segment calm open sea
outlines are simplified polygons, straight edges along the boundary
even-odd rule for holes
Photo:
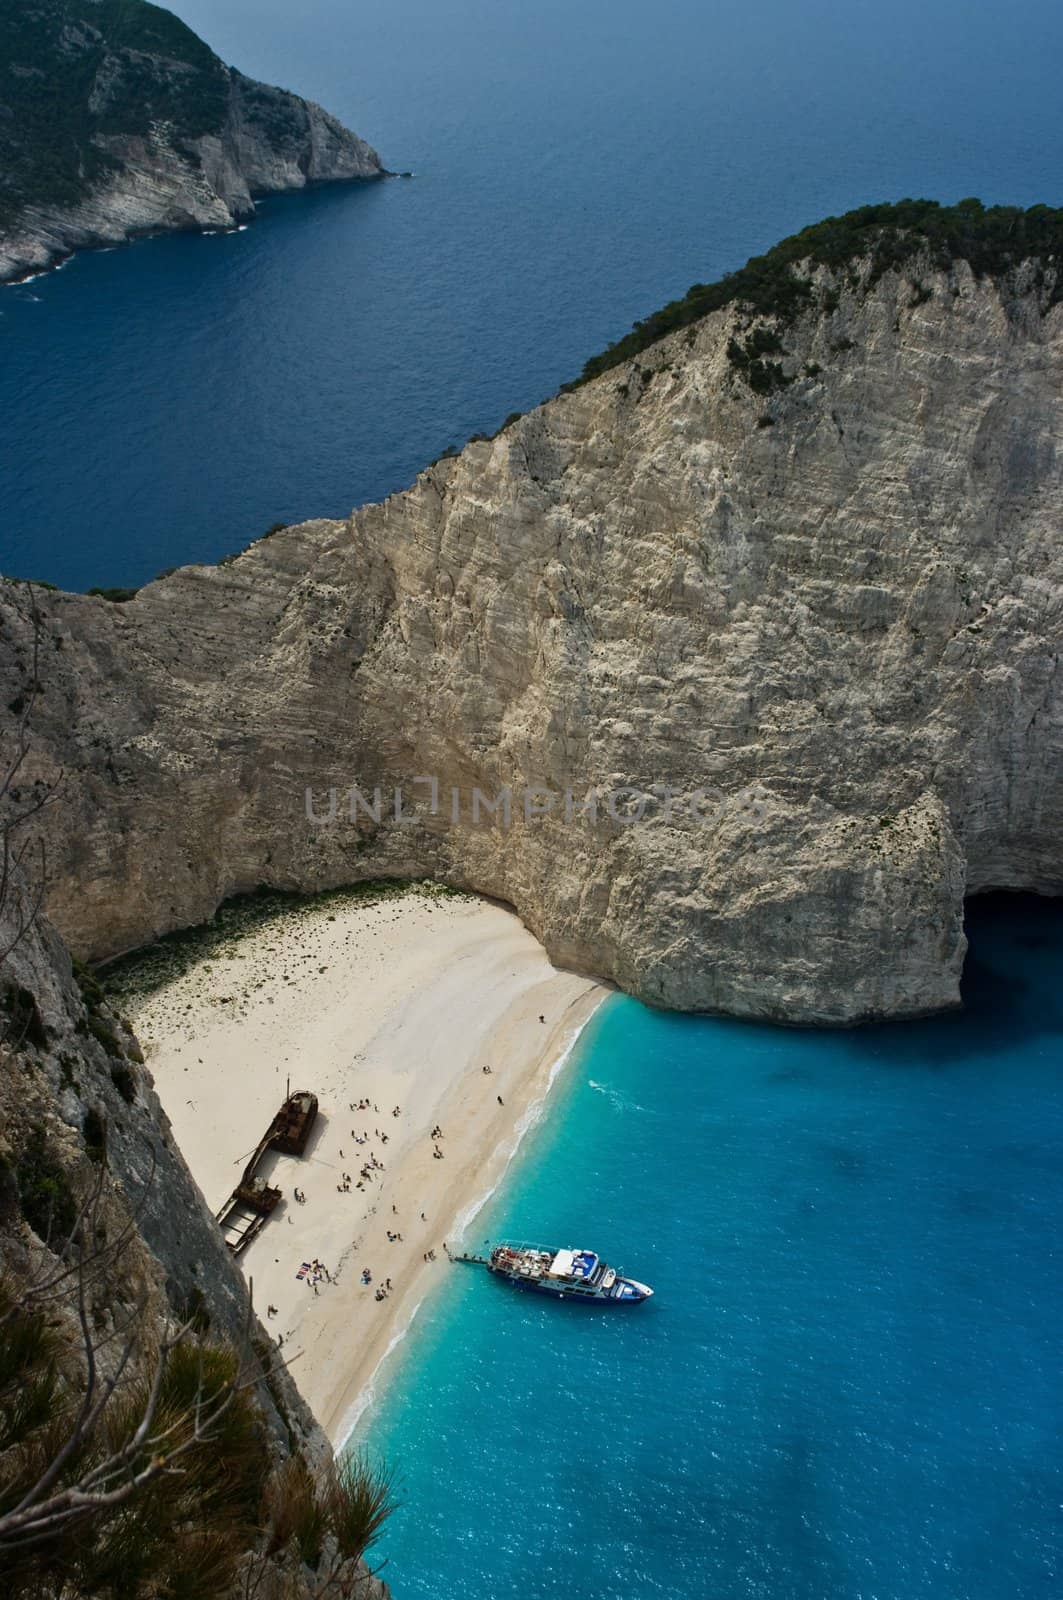
[[[469,1245],[506,1235],[595,1248],[657,1290],[647,1305],[601,1311],[515,1292],[477,1268],[455,1265],[428,1300],[366,1429],[401,1476],[403,1502],[381,1546],[398,1600],[538,1600],[542,1596],[603,1600],[1046,1600],[1061,1593],[1063,1283],[1058,1269],[1063,1222],[1063,998],[1063,905],[1002,899],[972,903],[966,1015],[831,1034],[657,1014],[624,997],[606,1002],[565,1068],[548,1116],[522,1148],[507,1184],[466,1232]]]
[[[175,563],[217,559],[279,521],[337,513],[403,486],[440,449],[541,400],[637,317],[829,212],[902,195],[1057,203],[1063,198],[1063,9],[1056,0],[892,0],[513,0],[178,0],[174,9],[243,70],[314,96],[377,145],[392,170],[413,169],[417,179],[269,201],[248,231],[227,237],[173,237],[75,261],[56,276],[0,292],[0,571],[78,586],[136,583]]]

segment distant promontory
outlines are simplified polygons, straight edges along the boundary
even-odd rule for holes
[[[161,230],[229,228],[254,212],[254,197],[322,182],[385,177],[378,153],[320,107],[290,92],[254,81],[226,65],[174,14],[140,0],[15,0],[0,12],[0,282],[52,266],[78,248],[116,243]]]

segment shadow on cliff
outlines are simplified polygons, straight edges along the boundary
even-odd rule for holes
[[[853,1030],[853,1045],[903,1068],[907,1064],[925,1071],[929,1060],[943,1067],[958,1061],[1013,1051],[1018,1043],[1037,1037],[1063,1036],[1063,901],[1024,894],[993,892],[967,901],[965,925],[969,943],[961,986],[962,1010],[917,1022],[883,1023]]]

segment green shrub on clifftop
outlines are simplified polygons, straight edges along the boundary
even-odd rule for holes
[[[962,258],[977,276],[998,277],[1032,256],[1056,270],[1049,298],[1053,304],[1063,299],[1063,210],[1040,205],[1025,209],[1005,206],[985,207],[978,199],[967,199],[947,208],[932,200],[910,200],[866,206],[817,223],[788,238],[711,285],[694,284],[684,296],[633,325],[632,331],[586,362],[580,378],[565,388],[570,390],[631,359],[662,338],[726,306],[736,303],[754,315],[775,317],[786,325],[814,300],[813,280],[795,269],[802,264],[821,265],[837,270],[863,258],[870,261],[870,283],[926,251],[933,265],[945,269]],[[838,306],[837,291],[827,290],[822,309],[829,312]],[[915,295],[926,298],[928,292],[919,284]]]

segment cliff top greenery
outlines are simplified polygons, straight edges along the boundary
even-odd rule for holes
[[[973,197],[948,207],[931,200],[907,200],[866,206],[819,222],[786,239],[713,284],[695,284],[681,297],[634,325],[631,332],[588,361],[571,389],[629,360],[665,336],[731,304],[740,304],[754,314],[790,321],[812,300],[813,286],[805,264],[839,269],[857,260],[869,259],[872,285],[885,272],[927,254],[934,266],[947,268],[962,258],[979,277],[999,277],[1032,256],[1058,267],[1051,300],[1063,300],[1063,210],[1040,205],[1025,210],[1007,206],[986,207]]]
[[[0,226],[11,221],[29,203],[71,204],[119,163],[95,142],[98,136],[145,134],[156,120],[172,122],[176,139],[193,138],[221,127],[229,95],[229,71],[205,43],[172,13],[141,0],[4,0],[0,8]]]

